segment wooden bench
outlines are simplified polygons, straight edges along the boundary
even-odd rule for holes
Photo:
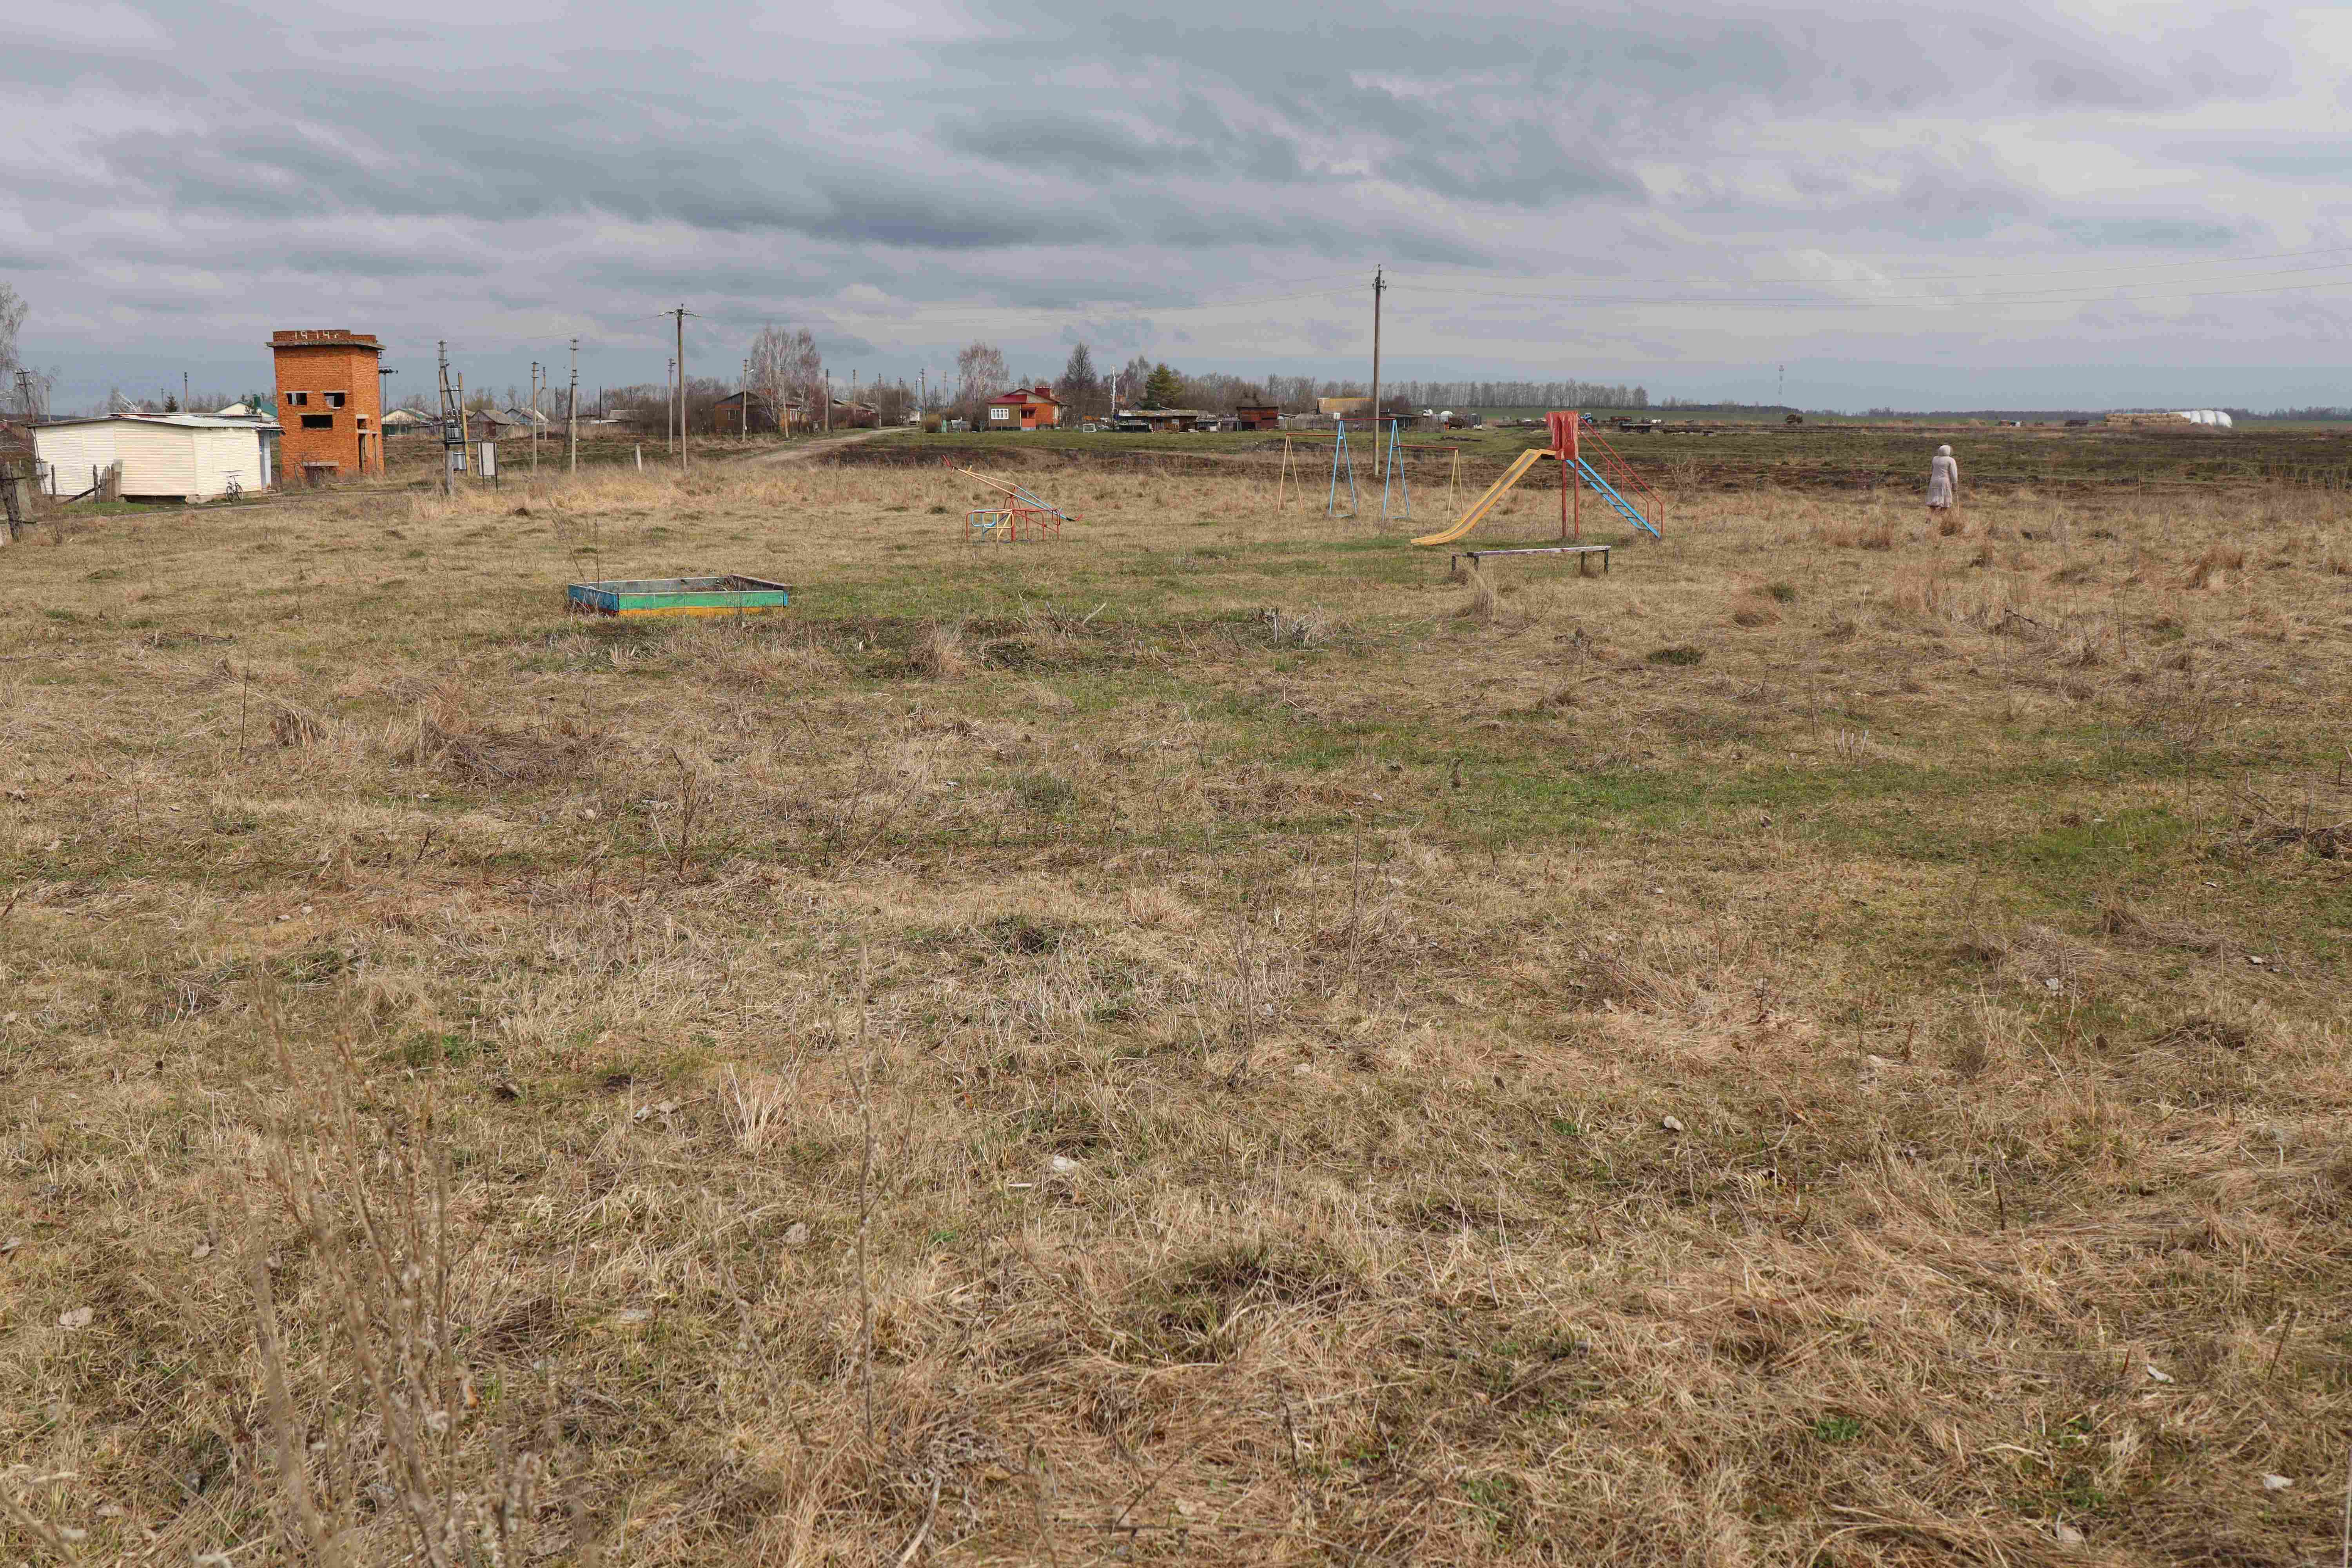
[[[1611,546],[1606,544],[1575,544],[1567,546],[1503,548],[1458,552],[1449,557],[1449,574],[1457,570],[1459,561],[1466,557],[1475,569],[1483,557],[1544,554],[1578,556],[1580,576],[1585,574],[1586,557],[1597,554],[1601,560],[1604,574],[1609,572]]]

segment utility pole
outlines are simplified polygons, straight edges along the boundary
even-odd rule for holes
[[[740,384],[741,405],[740,437],[748,441],[748,416],[751,397],[750,367],[748,359],[743,362],[742,379]]]
[[[1375,444],[1376,476],[1384,472],[1385,459],[1380,395],[1381,385],[1381,300],[1384,289],[1384,268],[1377,267],[1373,288],[1374,304],[1372,370],[1371,374],[1371,398]]]
[[[459,442],[463,432],[457,423],[445,341],[438,343],[437,391],[441,428],[440,435],[444,450],[443,471],[443,486],[445,496],[455,496],[455,471],[451,464],[452,441],[451,431],[459,428]]]
[[[531,460],[531,470],[535,480],[539,466],[541,368],[536,361],[530,363]]]
[[[928,399],[928,375],[927,367],[919,368],[919,416],[929,415]]]
[[[833,398],[830,371],[828,366],[824,373],[824,429],[826,434],[830,434],[831,426],[830,418]]]
[[[578,341],[576,337],[571,339],[571,371],[568,398],[567,430],[568,461],[569,471],[576,474],[577,467],[577,353]]]
[[[184,413],[193,411],[190,406],[189,373],[184,368],[184,383],[181,406]]]
[[[676,326],[676,376],[677,391],[677,453],[681,475],[687,471],[688,464],[688,444],[686,425],[686,386],[688,375],[683,346],[683,322],[688,313],[681,302],[675,310]]]

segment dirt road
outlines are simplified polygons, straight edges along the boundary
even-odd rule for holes
[[[772,465],[809,462],[830,451],[872,439],[887,432],[883,427],[855,431],[842,436],[821,438],[757,455],[745,460],[750,465]]]

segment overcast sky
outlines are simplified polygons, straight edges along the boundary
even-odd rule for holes
[[[396,395],[430,389],[436,338],[476,385],[518,384],[579,336],[583,384],[661,379],[670,305],[687,304],[690,370],[731,377],[761,321],[811,325],[841,375],[936,372],[975,336],[1002,344],[1016,374],[1052,374],[1078,338],[1110,361],[1139,351],[1186,368],[1365,375],[1372,268],[1388,267],[1387,374],[1636,380],[1661,396],[1772,398],[1784,363],[1789,400],[1810,406],[2352,403],[2352,8],[2147,4],[1591,5],[866,0],[788,5],[577,6],[549,0],[310,0],[299,5],[12,0],[0,65],[0,276],[31,301],[26,358],[61,372],[59,407],[194,379],[223,390],[266,384],[272,328],[345,326],[384,336]]]

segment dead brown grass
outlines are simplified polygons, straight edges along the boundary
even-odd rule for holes
[[[970,672],[971,663],[963,647],[963,627],[959,624],[932,623],[925,627],[915,646],[911,658],[912,666],[925,676],[937,679],[958,679]]]
[[[1482,624],[1493,621],[1499,605],[1499,596],[1496,585],[1486,573],[1474,567],[1465,577],[1469,592],[1454,612],[1457,618],[1466,618]]]
[[[2342,746],[2344,516],[2326,496],[1974,501],[2040,568],[1832,497],[1693,497],[1671,548],[1626,544],[1608,578],[1517,568],[1499,596],[1346,522],[1273,510],[1259,476],[1063,475],[1087,521],[1056,544],[975,555],[929,508],[966,500],[934,471],[766,471],[590,479],[500,498],[353,498],[12,552],[0,637],[0,1542],[15,1560],[633,1562],[1799,1563],[2312,1561],[2337,1545],[2352,1270]],[[555,590],[585,562],[603,576],[733,565],[800,584],[793,618],[656,628],[565,620]],[[1887,559],[1823,546],[1886,531]]]
[[[2193,590],[2200,590],[2211,585],[2230,573],[2243,572],[2246,557],[2242,546],[2216,541],[2192,562],[2183,585]]]

